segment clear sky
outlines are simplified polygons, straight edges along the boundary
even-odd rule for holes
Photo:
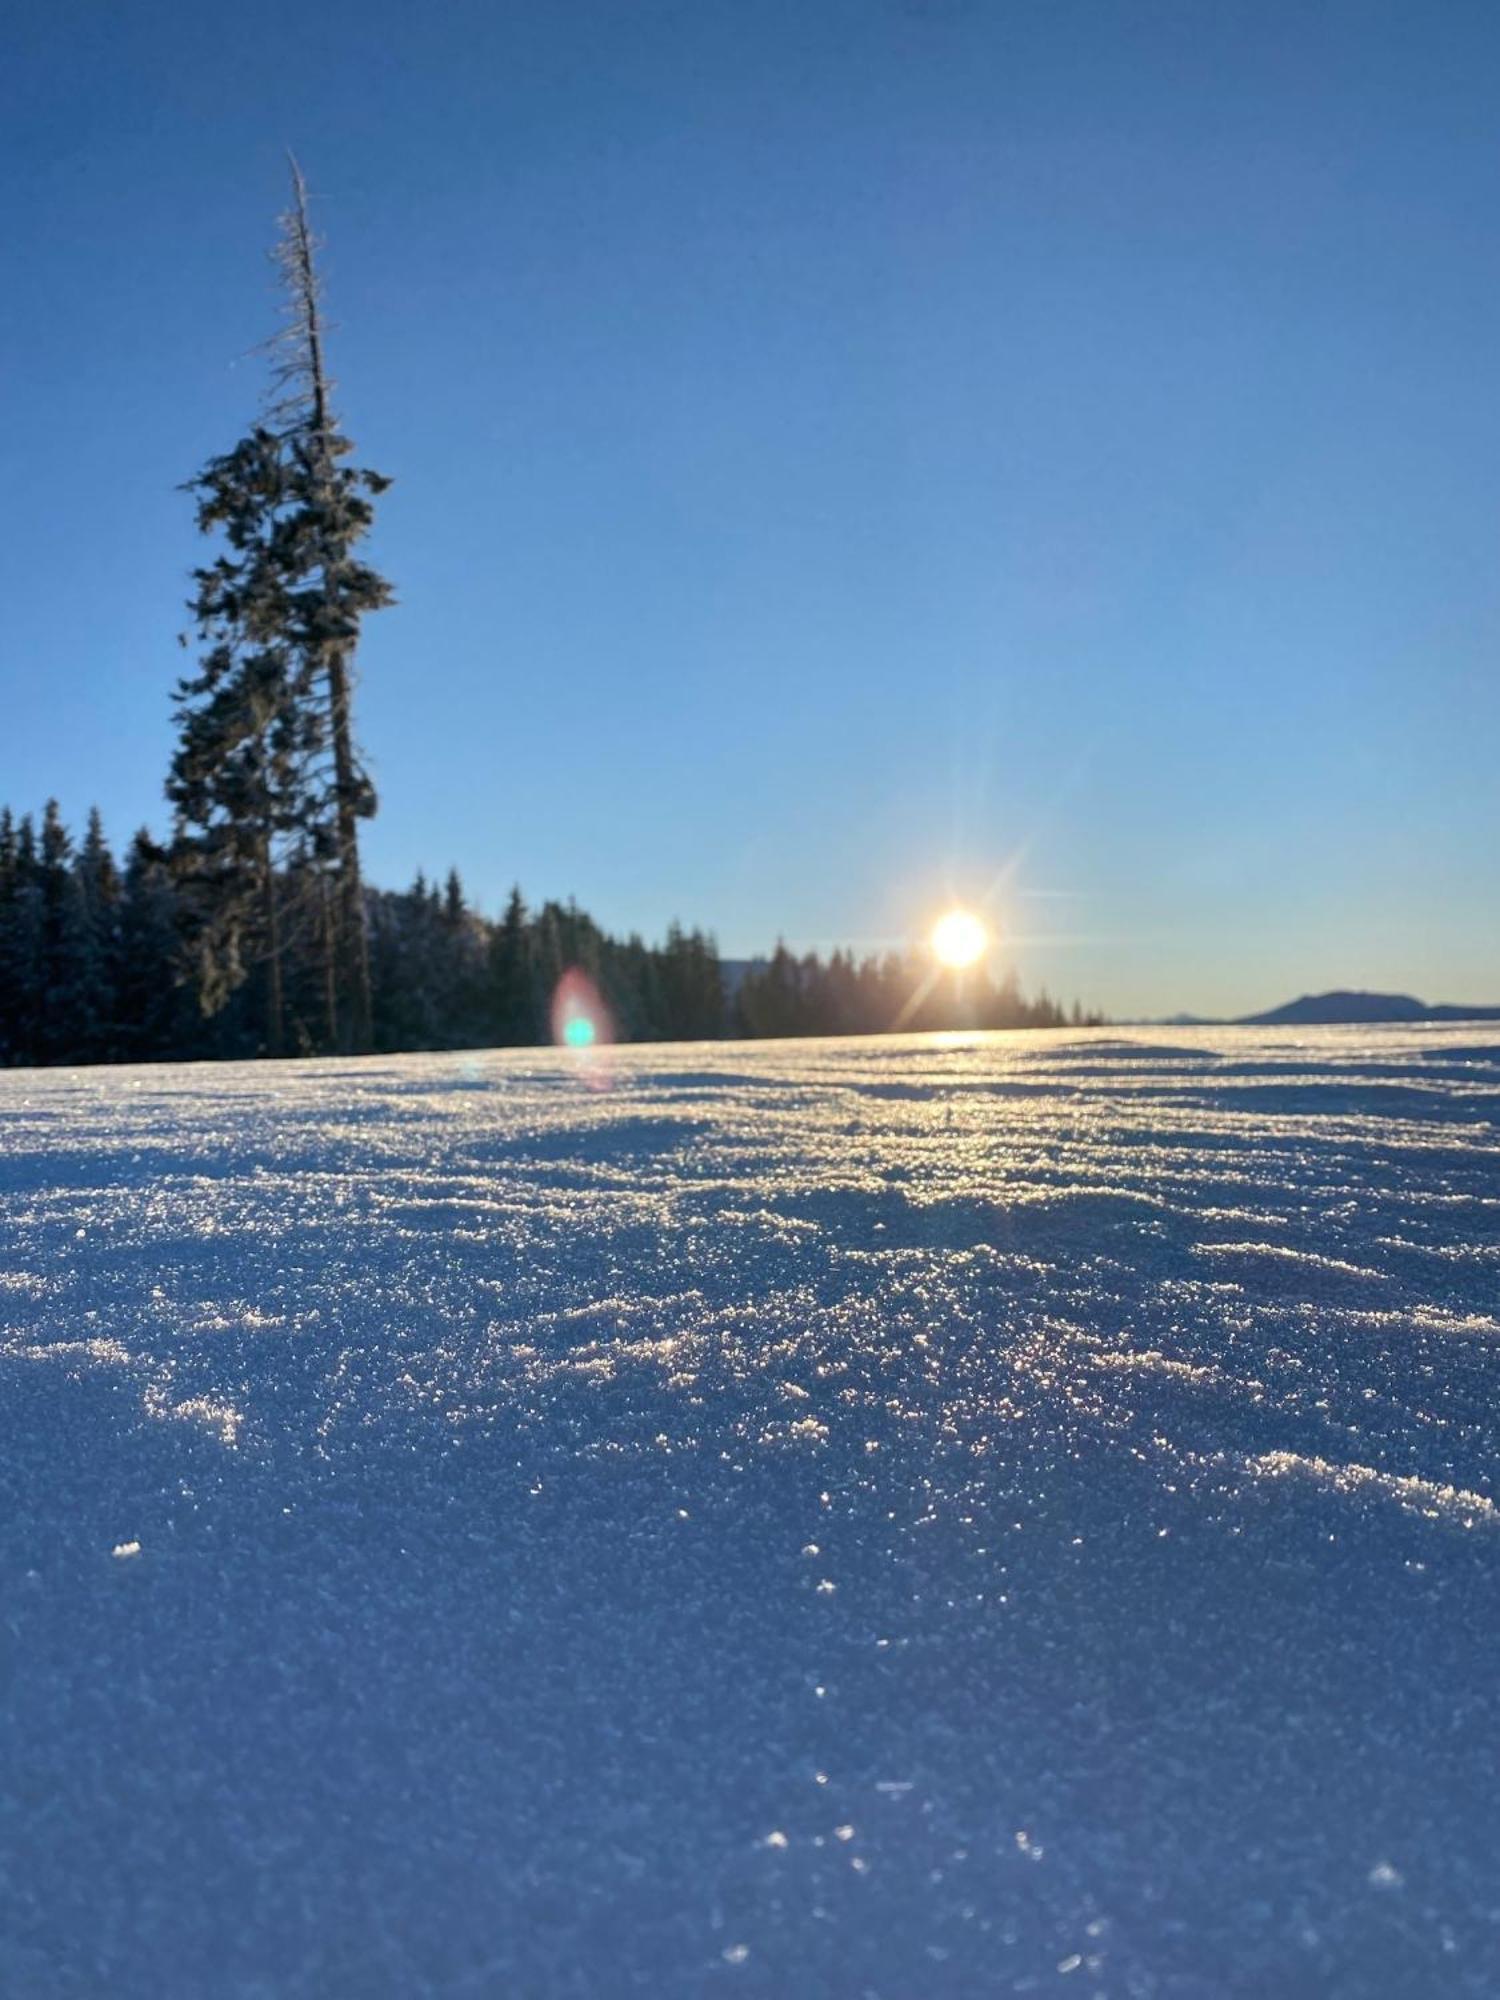
[[[1241,1011],[1340,983],[1500,1003],[1500,12],[1493,4],[931,0],[268,0],[236,9],[189,0],[41,0],[9,10],[0,45],[4,529],[0,551],[0,798],[158,828],[188,566],[202,557],[180,483],[255,416],[275,308],[267,259],[291,144],[319,200],[342,414],[364,461],[393,476],[374,550],[402,601],[367,627],[359,721],[384,802],[368,837],[368,872],[390,886],[456,862],[479,903],[572,892],[609,927],[659,933],[673,915],[714,928],[724,951],[901,940],[953,894],[993,899],[1023,977],[1118,1012]]]

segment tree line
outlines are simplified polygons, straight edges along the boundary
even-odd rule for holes
[[[51,800],[39,819],[0,808],[0,1062],[9,1065],[249,1057],[267,1054],[273,980],[282,1051],[293,1055],[337,1052],[337,1026],[327,1016],[324,891],[317,876],[287,871],[273,885],[281,919],[279,957],[248,960],[232,989],[205,1006],[198,963],[184,944],[197,936],[201,884],[195,872],[142,828],[118,862],[95,809],[76,840]],[[440,885],[419,876],[407,891],[362,890],[370,990],[369,1048],[381,1051],[537,1044],[551,1039],[549,1005],[564,971],[582,969],[598,992],[609,1027],[621,1040],[688,1039],[723,1035],[730,1019],[718,955],[710,938],[674,925],[661,946],[607,936],[577,905],[548,902],[532,912],[517,889],[497,922],[472,908],[456,870]]]
[[[893,952],[856,959],[851,952],[835,950],[826,961],[818,953],[799,957],[780,944],[769,960],[753,962],[735,984],[729,1031],[743,1037],[863,1034],[968,1029],[1054,1028],[1069,1025],[1101,1025],[1102,1016],[1085,1012],[1076,1000],[1068,1010],[1042,992],[1028,1000],[1012,971],[997,979],[980,966],[963,973],[938,972],[920,955]]]
[[[610,936],[574,903],[547,902],[532,911],[517,888],[497,920],[472,907],[456,870],[440,884],[420,875],[405,892],[363,889],[371,1001],[369,1047],[381,1051],[536,1045],[552,1040],[551,1001],[565,972],[581,970],[600,999],[602,1031],[624,1041],[781,1037],[963,1027],[1053,1027],[1093,1019],[1041,996],[1024,999],[1012,975],[997,984],[982,973],[937,978],[918,956],[795,955],[782,944],[768,960],[725,967],[710,935],[673,925],[660,945]],[[19,1065],[252,1057],[267,1054],[269,960],[250,962],[231,992],[206,1007],[184,941],[194,936],[200,883],[143,828],[117,861],[96,809],[76,839],[51,800],[39,819],[0,808],[0,1064]],[[324,1002],[323,895],[317,878],[288,874],[275,884],[283,934],[276,973],[283,1052],[314,1055],[337,1050]]]
[[[913,958],[797,957],[780,945],[770,960],[725,970],[710,936],[674,925],[659,946],[609,936],[573,903],[528,908],[518,889],[494,922],[470,907],[457,873],[392,893],[362,880],[358,829],[378,806],[354,727],[358,643],[364,619],[395,601],[390,584],[361,553],[387,478],[353,463],[354,448],[333,409],[318,249],[296,161],[275,254],[284,307],[262,410],[240,439],[187,482],[211,557],[193,572],[185,645],[197,656],[173,691],[178,737],[164,788],[173,818],[164,844],[143,828],[117,862],[95,809],[77,841],[50,800],[39,818],[0,813],[0,1063],[15,1064],[330,1053],[536,1044],[553,1038],[552,1001],[566,973],[580,974],[599,1003],[599,1032],[630,1040],[884,1032],[895,1027],[1060,1026],[1067,1016],[1044,995],[1028,1003],[1012,981],[941,980]]]

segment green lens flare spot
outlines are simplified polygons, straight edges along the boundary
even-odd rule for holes
[[[567,1046],[574,1048],[584,1048],[592,1045],[596,1037],[596,1031],[593,1022],[585,1016],[574,1016],[567,1021],[563,1033],[563,1038]]]

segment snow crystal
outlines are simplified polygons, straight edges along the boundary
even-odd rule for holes
[[[1320,1482],[1334,1491],[1350,1495],[1376,1493],[1435,1518],[1446,1514],[1464,1522],[1500,1520],[1500,1510],[1484,1495],[1415,1476],[1398,1476],[1358,1463],[1333,1464],[1326,1459],[1284,1451],[1273,1451],[1245,1461],[1250,1473],[1273,1478],[1301,1477]]]

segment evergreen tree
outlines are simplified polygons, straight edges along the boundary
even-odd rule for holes
[[[166,854],[143,827],[134,837],[128,851],[120,893],[111,977],[120,1059],[140,1061],[194,1053],[193,1020],[184,1003],[179,968],[178,895]]]
[[[661,953],[649,949],[635,933],[623,942],[613,945],[608,958],[608,998],[614,1014],[617,1036],[624,1041],[659,1039],[666,1010],[663,999]]]
[[[15,1031],[14,1060],[23,1064],[47,1060],[42,1040],[46,985],[45,916],[41,875],[33,820],[29,813],[21,818],[16,833],[14,910],[8,950],[8,976],[14,996]]]
[[[96,1060],[107,1060],[118,1052],[120,1040],[114,984],[121,884],[118,870],[105,837],[99,809],[90,809],[85,838],[75,867],[81,910],[84,991],[86,998],[86,1036],[83,1053]]]
[[[62,821],[57,801],[50,798],[45,805],[36,870],[41,912],[41,982],[37,1051],[44,1061],[76,1060],[87,1048],[90,1023],[90,1001],[83,898],[72,864],[72,841]]]
[[[354,744],[352,713],[354,651],[362,616],[392,601],[389,585],[354,553],[373,521],[370,499],[389,482],[343,463],[351,450],[330,409],[320,290],[304,183],[293,161],[293,198],[277,253],[287,304],[286,324],[277,341],[272,408],[232,450],[211,460],[193,484],[201,531],[222,534],[228,549],[197,573],[192,610],[203,651],[198,673],[178,685],[180,743],[167,790],[179,818],[175,855],[184,885],[186,928],[194,977],[205,1014],[218,1014],[251,979],[259,986],[265,1045],[274,1054],[288,1044],[358,1050],[371,1044],[371,1004],[365,900],[359,869],[357,822],[375,811],[374,794]]]
[[[193,483],[201,531],[223,531],[229,551],[195,573],[196,591],[190,605],[205,650],[198,672],[177,685],[179,741],[166,791],[177,816],[173,858],[182,888],[185,943],[203,1014],[217,1015],[256,971],[263,989],[264,1045],[274,1055],[284,1047],[283,951],[278,870],[290,842],[316,840],[317,813],[307,774],[320,743],[320,718],[303,697],[305,675],[288,639],[287,585],[276,548],[283,467],[275,438],[259,428],[230,452],[212,460]]]
[[[337,1032],[337,1046],[356,1050],[370,1047],[372,1023],[366,916],[358,848],[358,821],[375,814],[376,798],[355,741],[352,709],[356,646],[362,617],[395,601],[389,583],[355,553],[374,520],[371,500],[390,485],[381,474],[345,464],[353,449],[332,411],[321,284],[304,180],[294,158],[291,162],[293,204],[283,219],[277,257],[286,293],[287,321],[278,343],[276,434],[284,485],[276,542],[292,612],[286,629],[300,665],[299,691],[312,693],[319,706],[328,766],[323,778],[330,824],[338,986],[348,999]]]
[[[440,893],[419,870],[410,889],[403,894],[376,896],[371,945],[373,999],[378,1046],[384,1049],[429,1049],[451,1045],[447,1012],[448,969]]]
[[[803,993],[803,968],[779,939],[771,960],[752,969],[741,984],[737,1009],[741,1033],[751,1038],[792,1036],[809,1032]]]
[[[697,930],[686,934],[675,920],[669,927],[665,946],[659,955],[659,1015],[653,1031],[663,1039],[682,1040],[714,1038],[723,1032],[724,1003],[717,951]]]
[[[23,858],[21,836],[9,807],[0,812],[0,1061],[11,1064],[29,1060],[29,1017],[34,967],[29,963],[25,935],[27,927],[29,877]]]
[[[489,1041],[487,1013],[487,927],[467,903],[459,871],[451,868],[444,885],[442,918],[449,1024],[448,1046],[467,1047],[483,1046]]]
[[[512,889],[500,924],[493,929],[488,949],[486,1014],[491,1037],[498,1046],[524,1045],[541,1039],[535,961],[528,914],[519,886]]]

